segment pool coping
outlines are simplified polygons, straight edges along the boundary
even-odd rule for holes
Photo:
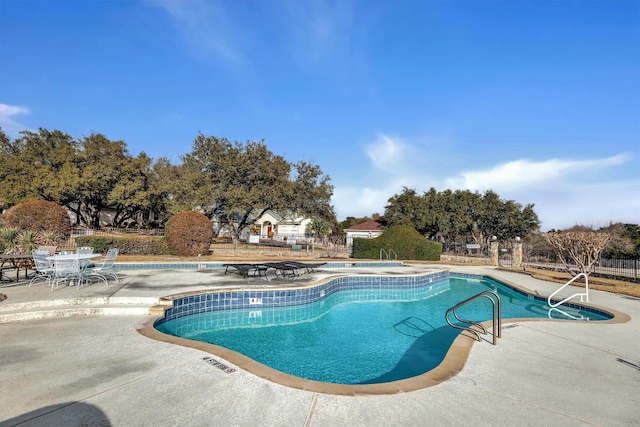
[[[164,316],[164,311],[172,306],[172,300],[205,293],[200,290],[185,293],[169,295],[161,298],[162,305],[150,308],[150,317],[135,328],[141,335],[154,340],[200,350],[221,358],[245,371],[272,382],[297,389],[325,394],[349,396],[370,395],[384,395],[410,392],[435,386],[456,376],[464,368],[473,346],[477,342],[476,337],[463,330],[454,341],[440,364],[434,369],[415,377],[391,382],[374,384],[335,384],[310,380],[287,374],[262,364],[244,355],[224,347],[165,334],[155,329],[155,323]],[[612,319],[590,322],[592,324],[618,324],[628,322],[631,318],[627,314],[608,308],[604,308],[585,301],[576,305],[611,314]],[[544,298],[548,296],[501,278],[485,274],[480,276],[497,281],[524,293],[535,297]],[[502,326],[515,323],[544,321],[559,322],[575,322],[565,319],[513,318],[502,321]],[[312,288],[342,277],[367,276],[366,275],[333,275],[305,285],[299,288]],[[241,287],[235,291],[256,291],[253,287]],[[491,320],[482,323],[489,331],[491,327]],[[289,288],[277,287],[269,290],[285,290]],[[489,340],[483,337],[482,341],[491,344]],[[212,293],[224,292],[229,290],[217,290]]]

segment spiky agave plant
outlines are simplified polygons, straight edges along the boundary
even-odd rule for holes
[[[18,236],[17,241],[17,245],[20,250],[24,253],[30,253],[39,246],[38,237],[38,233],[30,230],[26,230],[21,232]]]
[[[40,244],[47,246],[50,246],[55,245],[56,237],[56,233],[52,231],[50,231],[44,230],[46,231],[41,231],[39,234],[39,240]]]
[[[0,228],[0,248],[2,253],[15,253],[18,249],[18,241],[19,229],[14,227],[6,227],[4,228]]]

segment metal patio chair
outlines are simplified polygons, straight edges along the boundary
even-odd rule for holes
[[[85,269],[83,273],[87,278],[94,277],[101,277],[108,285],[108,280],[107,276],[113,278],[117,282],[119,282],[119,278],[115,272],[115,263],[119,250],[118,248],[111,248],[107,253],[103,261],[102,265],[90,268]]]
[[[53,279],[55,272],[54,266],[52,260],[51,260],[49,251],[47,250],[36,249],[32,251],[32,255],[34,260],[35,268],[35,273],[29,284],[30,287],[37,281],[41,279],[46,280],[47,284],[51,286],[51,280]]]
[[[79,262],[79,259],[56,259],[54,262],[54,275],[50,283],[52,292],[54,287],[58,288],[61,281],[67,282],[69,285],[73,285],[76,281],[78,289],[81,285],[83,280]]]

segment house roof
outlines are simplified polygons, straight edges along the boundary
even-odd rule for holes
[[[383,229],[380,223],[376,220],[370,220],[353,226],[349,228],[344,230],[345,231],[383,231]]]

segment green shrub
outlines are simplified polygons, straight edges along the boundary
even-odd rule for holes
[[[193,211],[185,211],[177,214],[170,218],[165,227],[165,236],[170,247],[175,255],[188,256],[194,256],[200,254],[208,254],[210,246],[213,240],[213,230],[211,222],[206,216],[201,213]]]
[[[126,255],[167,255],[171,254],[170,248],[165,238],[128,238],[112,237],[90,236],[82,236],[75,239],[77,247],[88,246],[93,247],[95,252],[100,253],[105,253],[112,248],[119,248],[119,254]]]
[[[352,258],[365,259],[379,259],[382,248],[388,253],[392,250],[397,255],[397,259],[402,260],[421,260],[436,261],[440,260],[442,245],[439,243],[427,240],[418,232],[412,227],[408,226],[394,226],[384,231],[382,235],[374,239],[354,238],[352,253]],[[393,253],[389,254],[393,257]]]
[[[70,236],[72,227],[70,218],[66,209],[56,203],[42,200],[35,200],[20,203],[10,208],[3,216],[4,227],[17,228],[21,231],[29,231],[43,235],[49,236],[57,242],[61,242],[67,240]]]
[[[378,259],[380,256],[380,244],[378,240],[379,238],[368,239],[362,238],[353,238],[352,253],[350,257],[360,259]]]

